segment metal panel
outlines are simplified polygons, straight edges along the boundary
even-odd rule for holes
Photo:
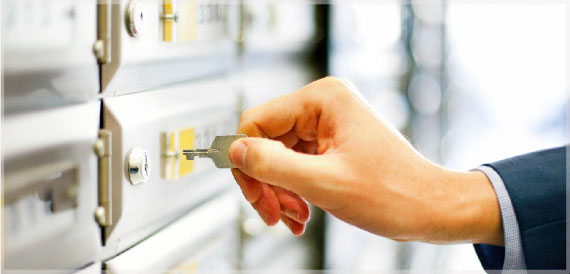
[[[5,117],[2,127],[2,140],[4,172],[4,238],[5,258],[3,262],[6,269],[70,270],[77,269],[98,259],[100,252],[100,230],[93,217],[97,205],[96,158],[93,149],[99,126],[100,102],[95,102],[44,111],[40,111]]]
[[[231,191],[215,198],[202,205],[134,247],[106,262],[106,267],[111,273],[154,272],[164,272],[168,271],[179,272],[193,272],[199,270],[231,270],[236,268],[239,240],[238,226],[239,198],[238,193]]]
[[[8,0],[2,2],[2,40],[4,79],[4,113],[12,113],[41,108],[46,108],[91,100],[96,98],[99,88],[97,63],[92,51],[96,36],[95,1],[74,1],[68,0],[54,1],[32,0],[28,1]]]
[[[239,21],[239,6],[230,4],[206,1],[172,0],[160,1],[117,1],[121,4],[111,4],[111,61],[101,65],[101,83],[104,96],[110,96],[148,90],[165,84],[198,78],[226,71],[235,63],[237,55],[237,40]]]
[[[100,274],[102,269],[102,264],[101,262],[98,262],[91,264],[73,273],[76,274]]]
[[[315,28],[315,5],[308,3],[303,3],[271,2],[244,0],[243,11],[243,17],[249,19],[244,21],[243,31],[244,49],[246,56],[251,55],[262,56],[265,58],[271,58],[276,54],[299,54],[311,48],[321,37],[317,37],[319,31],[323,31]]]
[[[103,99],[104,111],[103,119],[104,127],[112,132],[112,161],[113,165],[112,184],[112,225],[105,228],[106,245],[104,251],[105,258],[116,254],[135,244],[159,229],[190,208],[232,184],[233,179],[228,169],[218,170],[209,159],[199,159],[189,162],[181,155],[182,149],[188,147],[179,147],[173,151],[165,148],[164,137],[179,134],[181,144],[200,148],[209,146],[215,135],[235,133],[237,118],[238,96],[233,86],[227,82],[227,78],[217,78],[210,81],[182,85],[155,91],[108,98]],[[145,167],[150,170],[147,181],[133,185],[128,175],[129,155],[135,146],[147,152],[149,165]],[[169,169],[174,161],[184,172],[179,171],[178,176],[166,176],[162,169]]]

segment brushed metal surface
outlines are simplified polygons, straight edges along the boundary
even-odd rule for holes
[[[97,202],[97,159],[93,151],[99,125],[100,102],[84,104],[5,117],[2,126],[2,137],[5,198],[3,202],[4,216],[4,252],[3,267],[7,270],[29,269],[44,270],[74,270],[97,260],[101,254],[100,237],[100,229],[93,216]]]
[[[122,273],[145,272],[151,270],[155,272],[164,272],[180,270],[182,272],[201,270],[231,271],[237,268],[237,257],[239,245],[239,232],[238,228],[239,208],[239,194],[233,191],[226,191],[203,204],[195,208],[144,241],[121,254],[105,262],[106,269],[113,273]]]
[[[99,88],[98,66],[92,48],[96,38],[96,0],[78,1],[69,0],[53,1],[34,0],[26,1],[7,0],[2,2],[3,91],[4,108],[5,114],[20,113],[27,111],[50,108],[96,100]]]
[[[193,172],[174,181],[163,178],[158,170],[149,173],[148,182],[134,186],[128,181],[126,160],[129,151],[135,147],[144,147],[149,153],[151,161],[155,167],[165,160],[161,143],[162,133],[185,128],[196,128],[196,146],[208,146],[216,135],[229,134],[235,132],[237,125],[237,109],[239,95],[233,84],[226,78],[221,77],[152,91],[107,98],[103,98],[103,127],[113,133],[112,148],[112,161],[113,165],[112,186],[113,221],[111,226],[105,228],[104,235],[106,242],[103,258],[108,258],[130,247],[156,231],[193,206],[205,200],[234,182],[229,171],[216,169],[212,163],[207,161],[196,163]]]
[[[167,84],[201,78],[225,72],[237,64],[239,15],[239,5],[213,1],[197,1],[189,7],[196,10],[187,14],[178,13],[178,32],[185,26],[194,26],[194,36],[187,41],[163,42],[163,5],[150,1],[139,1],[137,5],[144,15],[144,19],[141,23],[145,34],[133,38],[128,32],[125,18],[128,1],[121,0],[111,3],[111,22],[112,26],[111,37],[111,62],[101,65],[101,89],[104,97],[120,95],[155,89]],[[200,8],[213,5],[222,7],[226,15],[216,20],[207,20],[201,18]],[[190,3],[183,0],[177,1],[179,5]]]

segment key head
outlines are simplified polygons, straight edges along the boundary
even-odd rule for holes
[[[234,167],[229,159],[228,155],[229,147],[235,140],[246,137],[248,136],[244,134],[237,134],[235,135],[226,135],[216,136],[210,148],[211,153],[209,153],[208,157],[211,158],[217,168],[234,168]]]

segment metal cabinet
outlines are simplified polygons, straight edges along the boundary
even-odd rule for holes
[[[10,1],[2,1],[2,16],[3,86],[4,113],[9,114],[54,107],[96,100],[99,87],[97,62],[92,52],[92,48],[96,38],[96,1],[74,1],[70,0],[54,1],[33,0],[27,1]]]
[[[5,256],[3,260],[5,269],[74,270],[99,259],[100,252],[100,229],[94,218],[94,213],[97,206],[97,159],[93,150],[99,125],[100,102],[94,102],[49,110],[33,112],[5,117],[2,127],[2,138],[4,173],[4,246]]]
[[[229,171],[217,169],[209,159],[186,160],[181,153],[183,149],[208,148],[216,135],[234,134],[244,104],[243,93],[260,101],[299,87],[313,79],[311,67],[305,66],[306,51],[316,32],[311,26],[313,8],[309,4],[299,8],[283,5],[199,0],[125,0],[71,1],[10,0],[2,2],[4,69],[4,118],[2,138],[4,174],[5,254],[4,267],[8,270],[37,269],[88,272],[102,268],[115,272],[147,270],[213,270],[247,268],[303,267],[309,265],[312,248],[301,238],[282,249],[277,248],[291,239],[281,225],[276,234],[267,230],[259,235],[246,235],[239,224],[252,218],[240,214],[239,191]],[[266,245],[267,257],[277,257],[281,250],[281,260],[256,261],[257,248]],[[267,63],[267,53],[280,56]],[[288,85],[271,80],[277,75]]]
[[[167,84],[214,75],[228,70],[236,61],[238,48],[239,20],[239,5],[223,3],[213,1],[164,0],[156,1],[115,1],[108,0],[98,3],[98,55],[101,66],[101,90],[105,96],[110,96],[150,90]]]
[[[182,216],[175,222],[167,226],[141,243],[125,252],[105,262],[105,267],[110,273],[155,272],[194,272],[203,270],[208,271],[226,271],[236,269],[238,255],[239,235],[237,228],[238,214],[238,196],[236,192],[229,191],[222,194]]]
[[[107,188],[111,191],[110,208],[111,221],[104,226],[104,258],[108,258],[136,244],[193,207],[218,193],[232,184],[233,179],[229,170],[218,170],[209,159],[186,160],[181,153],[183,149],[198,148],[208,148],[216,135],[231,134],[236,130],[239,96],[234,86],[224,78],[215,78],[207,81],[194,82],[163,89],[103,99],[103,128],[111,132],[112,138],[111,158],[112,166],[111,179]],[[143,170],[135,170],[134,166],[138,160],[144,161]],[[140,159],[133,158],[133,153],[144,151]],[[134,172],[146,172],[144,180]]]
[[[244,0],[243,9],[243,33],[244,47],[246,55],[254,55],[263,56],[268,60],[280,54],[297,54],[306,51],[313,44],[319,41],[318,35],[320,30],[316,29],[315,10],[315,5],[306,3],[266,2]]]

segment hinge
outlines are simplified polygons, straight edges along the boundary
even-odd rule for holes
[[[112,0],[99,0],[97,4],[97,39],[93,46],[93,51],[97,59],[100,64],[106,64],[111,62],[111,4],[107,2]]]
[[[110,130],[100,129],[99,132],[99,137],[95,145],[95,149],[98,159],[98,206],[95,212],[95,216],[97,221],[102,227],[106,227],[112,225],[112,205],[111,201],[112,195],[112,183],[111,146],[112,135]]]

